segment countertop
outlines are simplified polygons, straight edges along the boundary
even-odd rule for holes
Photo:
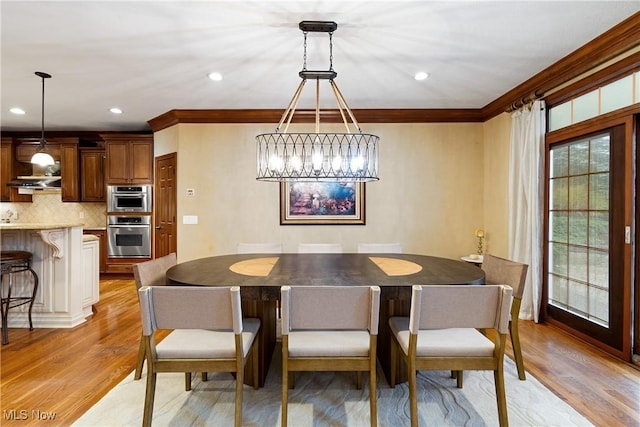
[[[52,223],[0,223],[0,230],[6,229],[23,230],[38,230],[55,229],[64,228],[79,227],[83,227],[83,224],[78,222]]]

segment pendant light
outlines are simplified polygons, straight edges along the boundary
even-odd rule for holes
[[[304,35],[304,56],[303,69],[298,74],[302,80],[274,133],[258,134],[256,138],[257,152],[257,180],[266,181],[364,182],[378,180],[378,148],[379,136],[363,133],[334,80],[338,75],[333,69],[333,47],[332,36],[338,25],[332,21],[301,21],[298,26]],[[288,132],[289,125],[292,121],[300,95],[307,80],[315,80],[316,86],[315,119],[315,132],[303,133]],[[329,133],[320,131],[319,85],[321,80],[329,82],[346,130],[342,133]],[[307,70],[307,36],[309,32],[327,33],[329,37],[329,69],[316,71]]]
[[[32,164],[37,164],[41,166],[47,166],[54,165],[54,159],[50,154],[46,152],[46,142],[44,134],[44,95],[45,79],[53,77],[51,75],[40,71],[34,73],[42,79],[42,102],[41,119],[42,119],[40,143],[36,153],[32,156],[31,161]]]

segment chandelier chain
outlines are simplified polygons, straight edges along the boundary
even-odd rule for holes
[[[306,71],[307,69],[307,36],[308,32],[306,31],[303,32],[304,36],[304,45],[303,64],[303,71]]]
[[[329,62],[330,60],[329,69],[331,71],[333,71],[333,47],[332,38],[333,32],[329,32]]]

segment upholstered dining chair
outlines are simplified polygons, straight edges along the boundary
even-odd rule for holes
[[[417,384],[417,370],[489,370],[493,371],[500,426],[507,426],[508,422],[503,368],[504,352],[513,289],[504,285],[443,285],[425,286],[413,285],[409,317],[391,317],[388,322],[392,333],[390,386],[395,387],[398,359],[402,359],[408,368],[411,427],[418,427]],[[488,335],[484,334],[476,329],[484,329]],[[495,331],[489,335],[490,330]]]
[[[343,249],[342,244],[338,243],[300,243],[298,246],[298,253],[342,253]]]
[[[242,412],[244,369],[249,357],[252,356],[254,389],[258,389],[258,352],[257,348],[260,319],[242,318],[240,287],[210,287],[162,286],[160,287],[142,287],[139,291],[144,339],[148,369],[144,409],[143,426],[151,426],[153,413],[157,374],[167,372],[229,372],[235,374],[235,427],[242,425]],[[172,332],[156,345],[155,332],[164,329],[172,329]]]
[[[132,269],[137,290],[144,286],[164,286],[166,283],[166,271],[177,263],[177,257],[175,251],[173,253],[147,261],[141,263],[133,264]],[[141,336],[134,377],[135,380],[140,380],[145,359],[145,349],[143,336]],[[190,376],[188,382],[190,386]]]
[[[278,253],[282,253],[282,243],[246,243],[242,242],[237,244],[236,254],[259,253],[267,253],[271,254]]]
[[[488,254],[483,255],[482,269],[485,273],[485,283],[490,284],[504,284],[510,286],[513,290],[513,299],[510,316],[509,327],[510,336],[519,379],[524,380],[526,379],[521,347],[519,337],[518,321],[520,308],[525,285],[526,276],[528,269],[528,265],[520,263]]]
[[[370,426],[377,426],[376,377],[376,356],[380,299],[380,288],[376,286],[282,286],[281,290],[282,316],[282,426],[287,426],[288,410],[288,388],[294,384],[294,372],[305,371],[344,371],[369,372]],[[361,389],[361,376],[357,375],[357,387]]]
[[[357,247],[358,253],[403,253],[402,243],[359,243]]]

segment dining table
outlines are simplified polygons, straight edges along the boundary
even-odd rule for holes
[[[447,285],[484,284],[484,273],[482,269],[460,260],[417,254],[346,253],[317,254],[280,253],[276,254],[238,254],[207,257],[179,263],[166,271],[167,283],[173,285],[208,286],[240,286],[243,313],[244,317],[257,317],[262,321],[259,336],[259,384],[263,387],[276,344],[277,304],[282,286],[310,286],[314,285],[331,286],[380,286],[381,298],[377,355],[384,374],[388,380],[391,368],[390,361],[391,335],[387,320],[393,316],[409,315],[412,285]],[[250,385],[252,378],[251,366],[246,367],[245,382]],[[396,367],[400,381],[406,377],[406,371],[401,367]]]

